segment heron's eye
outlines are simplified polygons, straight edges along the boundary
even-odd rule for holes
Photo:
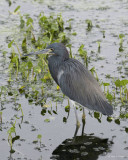
[[[54,50],[52,47],[51,49],[52,53]]]

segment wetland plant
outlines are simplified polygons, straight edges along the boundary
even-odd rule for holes
[[[80,56],[83,58],[86,65],[87,68],[88,66],[88,61],[87,52],[88,51],[84,50],[84,45],[83,44],[79,47],[78,51]]]
[[[0,124],[2,124],[2,112],[0,112]]]
[[[105,38],[105,31],[101,31],[103,35],[103,38]]]
[[[15,126],[16,122],[16,120],[14,124],[12,124],[12,127],[7,131],[8,135],[8,142],[10,146],[10,153],[14,153],[16,151],[14,150],[13,149],[13,136],[11,135],[15,134],[16,136]]]
[[[40,134],[38,134],[37,137],[38,141],[39,139],[40,147],[41,145],[42,135]]]
[[[119,42],[120,47],[119,48],[119,52],[123,52],[124,51],[123,46],[123,38],[126,36],[123,34],[119,34],[120,44]]]
[[[93,27],[92,22],[92,21],[88,19],[85,21],[87,25],[87,31],[91,31],[92,27]]]
[[[127,79],[121,80],[117,79],[114,83],[115,83],[116,89],[117,92],[119,87],[120,98],[122,103],[123,103],[123,102],[128,100],[128,91],[127,87],[128,81]]]
[[[97,41],[98,47],[98,51],[100,54],[101,45],[101,41]]]

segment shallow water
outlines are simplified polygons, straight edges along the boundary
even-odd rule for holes
[[[10,100],[3,111],[3,116],[0,133],[0,159],[4,160],[9,159],[33,159],[31,160],[40,159],[46,160],[51,159],[96,159],[100,160],[105,159],[128,159],[128,134],[125,130],[125,127],[128,127],[128,119],[120,119],[120,124],[116,124],[113,120],[111,123],[106,120],[106,116],[102,115],[101,123],[96,119],[90,115],[88,110],[86,108],[86,123],[83,136],[81,136],[82,132],[82,121],[77,136],[73,139],[76,127],[75,124],[75,120],[74,109],[71,107],[70,113],[66,123],[63,122],[63,117],[67,117],[69,113],[65,112],[65,108],[68,104],[68,100],[65,96],[63,103],[58,102],[56,108],[56,103],[52,101],[52,110],[56,110],[57,114],[52,113],[52,115],[48,114],[48,113],[44,116],[41,115],[42,107],[34,104],[30,104],[23,94],[22,94],[16,102],[21,104],[24,114],[23,121],[22,123],[21,119],[17,120],[16,132],[17,136],[20,136],[20,139],[16,140],[14,144],[15,153],[10,154],[10,147],[7,140],[8,138],[7,130],[11,127],[11,122],[17,113],[14,108],[14,100],[10,98]],[[128,9],[128,1],[126,0],[118,1],[120,0],[98,1],[93,0],[89,1],[79,0],[69,2],[64,0],[58,1],[59,0],[51,1],[27,1],[12,1],[12,5],[9,7],[7,1],[0,1],[0,35],[1,39],[0,44],[1,48],[0,63],[0,75],[1,77],[0,82],[1,86],[9,84],[7,82],[8,77],[7,70],[9,59],[5,59],[2,55],[3,50],[10,52],[8,48],[8,42],[10,39],[18,37],[23,35],[17,35],[18,31],[19,19],[16,15],[9,15],[9,11],[13,11],[19,4],[21,7],[20,11],[24,14],[29,13],[31,17],[35,20],[42,10],[47,16],[52,12],[59,13],[61,12],[65,21],[73,17],[72,26],[72,31],[75,31],[78,35],[70,37],[72,46],[72,51],[76,58],[83,62],[78,55],[78,49],[81,44],[84,44],[88,54],[91,58],[89,65],[89,69],[95,66],[100,81],[108,82],[112,85],[112,79],[107,79],[105,75],[110,74],[111,77],[120,78],[124,75],[127,80],[127,62],[123,63],[128,55],[128,15],[127,17]],[[125,36],[123,44],[124,48],[124,52],[119,52],[119,40],[118,36],[122,32]],[[118,117],[120,113],[121,103],[117,103],[115,106],[113,102],[114,112],[113,117]],[[86,19],[90,19],[94,25],[90,32],[86,31],[87,26],[85,22]],[[37,138],[37,134],[42,134],[42,138],[41,143],[33,143]],[[99,39],[101,42],[101,50],[98,54],[98,44],[96,43]],[[122,110],[128,111],[128,105],[122,106]],[[78,111],[80,122],[82,116],[82,112]],[[118,71],[118,67],[122,67],[121,73]],[[49,123],[43,121],[46,119],[50,119]],[[104,39],[102,31],[105,31],[105,37]],[[49,98],[46,103],[52,100]],[[62,93],[58,94],[62,97]],[[8,52],[7,57],[10,56]],[[55,82],[53,86],[56,86]],[[21,128],[17,126],[21,125]],[[101,27],[96,27],[98,25]],[[94,54],[91,53],[92,50]]]

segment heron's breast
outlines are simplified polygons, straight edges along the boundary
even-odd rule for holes
[[[58,71],[57,77],[58,83],[61,77],[64,73],[64,70],[62,69]]]

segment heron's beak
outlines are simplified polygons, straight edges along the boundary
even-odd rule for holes
[[[53,54],[52,49],[42,49],[44,50],[39,50],[35,52],[30,52],[29,54],[23,55],[26,56],[37,55],[41,54],[54,55],[54,52]]]

